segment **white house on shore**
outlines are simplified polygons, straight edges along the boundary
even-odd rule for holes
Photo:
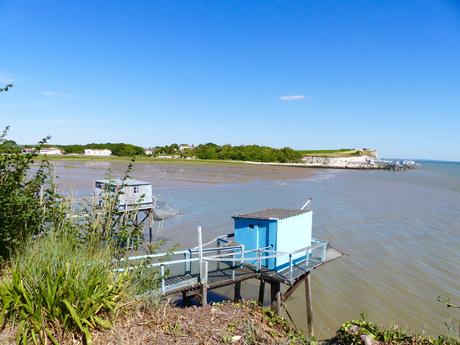
[[[22,149],[22,154],[31,154],[35,152],[35,148],[29,148],[27,147]]]
[[[153,156],[154,150],[150,148],[144,150],[145,155],[151,156],[152,154]]]
[[[190,149],[194,148],[194,146],[192,145],[185,144],[181,144],[179,147],[179,151],[182,152],[183,152]]]
[[[84,154],[86,156],[110,156],[112,153],[112,151],[108,149],[85,149]]]
[[[50,148],[43,148],[39,150],[39,154],[44,155],[62,155],[62,151],[58,148],[52,147],[48,147]]]

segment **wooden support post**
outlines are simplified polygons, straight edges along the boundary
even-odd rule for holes
[[[152,243],[153,237],[152,229],[153,217],[153,210],[151,209],[150,208],[148,221],[149,223],[149,243]]]
[[[258,302],[260,306],[263,306],[264,302],[265,285],[265,281],[264,280],[260,280],[259,293]]]
[[[314,336],[313,327],[313,322],[312,303],[311,288],[310,273],[307,273],[307,274],[304,281],[305,283],[306,308],[307,318],[307,336],[312,337]]]
[[[272,282],[271,285],[271,308],[278,314],[280,314],[281,302],[281,295],[280,282]]]
[[[183,305],[184,307],[188,307],[190,304],[189,295],[188,297],[187,292],[183,291],[182,293],[182,297]]]
[[[241,293],[241,282],[237,282],[236,284],[235,282],[234,293],[234,302],[238,302],[242,300]]]
[[[217,242],[217,248],[219,248],[217,252],[217,255],[220,256],[221,254],[221,249],[220,251],[221,244],[219,240]],[[217,270],[220,270],[220,261],[217,261],[216,266],[217,264]]]
[[[203,269],[204,269],[203,261],[203,257],[202,238],[202,230],[201,226],[199,226],[197,227],[198,239],[198,248],[199,256],[200,274],[200,281],[202,282],[204,275]]]
[[[202,303],[203,306],[207,304],[207,299],[208,281],[207,283],[208,277],[208,261],[204,261],[202,267],[203,265],[203,275],[201,283]],[[200,244],[200,248],[202,248],[201,246]],[[201,235],[201,230],[200,233]]]
[[[201,293],[202,301],[201,301],[203,306],[207,304],[207,284],[202,284],[201,287]]]
[[[165,292],[165,267],[163,264],[160,266],[161,282],[161,293],[164,294]]]

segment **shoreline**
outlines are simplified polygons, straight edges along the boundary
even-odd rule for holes
[[[144,156],[136,156],[132,157],[126,156],[83,156],[54,155],[50,156],[38,156],[38,160],[42,160],[46,157],[50,162],[59,161],[118,162],[127,162],[160,164],[165,163],[172,164],[211,165],[265,166],[291,168],[316,169],[365,170],[366,171],[385,170],[396,171],[417,169],[420,166],[413,161],[409,162],[403,161],[402,164],[398,161],[388,161],[367,162],[360,159],[356,160],[356,157],[308,157],[313,161],[299,163],[291,162],[287,163],[277,162],[242,161],[236,160],[220,160],[169,158],[159,158]]]

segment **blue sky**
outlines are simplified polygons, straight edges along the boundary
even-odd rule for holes
[[[450,1],[194,1],[0,1],[0,83],[12,82],[16,85],[8,94],[0,94],[0,126],[11,125],[10,137],[20,143],[33,143],[49,133],[53,143],[128,142],[147,147],[175,142],[183,143],[254,144],[311,149],[370,147],[378,149],[382,156],[460,160],[460,2]]]

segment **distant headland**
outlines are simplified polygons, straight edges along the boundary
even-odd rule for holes
[[[156,146],[146,148],[126,143],[94,143],[83,145],[20,145],[11,140],[3,142],[0,146],[0,152],[21,152],[25,154],[34,153],[51,157],[55,159],[98,159],[102,160],[115,159],[123,159],[135,157],[139,160],[170,160],[239,162],[253,164],[270,164],[318,168],[361,169],[375,169],[398,170],[414,169],[419,166],[412,161],[389,161],[381,160],[376,150],[367,148],[355,149],[305,150],[296,150],[289,147],[278,148],[256,145],[241,145],[237,146],[209,143],[197,145],[181,144],[174,144],[163,146]]]

